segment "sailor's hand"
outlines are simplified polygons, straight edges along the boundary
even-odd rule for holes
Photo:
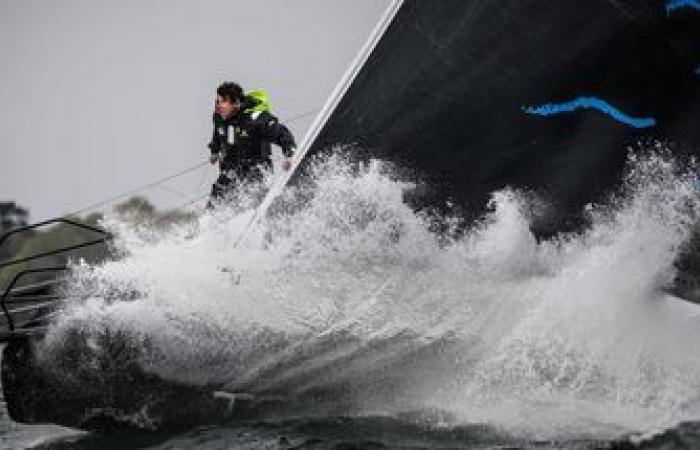
[[[219,155],[217,154],[211,154],[209,158],[209,162],[212,166],[213,165],[217,163],[219,159]]]
[[[288,171],[291,168],[292,164],[292,157],[284,157],[282,163],[282,167],[284,171]]]

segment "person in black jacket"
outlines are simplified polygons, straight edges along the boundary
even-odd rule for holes
[[[211,196],[207,207],[209,208],[225,199],[235,184],[263,180],[263,170],[270,170],[272,166],[271,157],[271,142],[281,147],[284,157],[282,166],[285,171],[290,169],[296,145],[292,133],[267,110],[260,100],[250,95],[246,96],[238,84],[231,82],[225,82],[217,88],[216,109],[213,115],[214,128],[211,141],[208,145],[211,152],[209,160],[211,164],[220,163],[220,174],[212,187]]]

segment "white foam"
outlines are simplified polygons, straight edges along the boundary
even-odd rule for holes
[[[56,321],[46,340],[54,353],[68,330],[78,328],[97,333],[105,329],[124,331],[148,344],[142,366],[164,377],[194,384],[227,383],[229,388],[249,392],[283,391],[291,395],[343,385],[343,401],[352,411],[392,413],[409,409],[436,408],[453,412],[456,423],[486,422],[535,436],[608,435],[663,426],[697,416],[700,356],[693,353],[692,342],[699,342],[698,308],[663,293],[662,287],[674,276],[673,262],[689,238],[700,207],[689,170],[684,170],[663,153],[630,157],[630,170],[621,193],[606,205],[590,207],[592,226],[586,232],[561,236],[538,242],[529,230],[529,199],[513,190],[494,192],[488,214],[461,238],[447,242],[430,232],[427,221],[401,202],[406,184],[395,180],[387,166],[376,161],[358,171],[338,155],[315,164],[313,196],[302,209],[264,222],[247,242],[232,248],[252,212],[242,207],[201,217],[195,229],[178,229],[158,235],[115,220],[106,224],[118,232],[125,257],[96,267],[75,267],[73,294],[79,299]],[[136,299],[120,301],[114,292],[139,292]],[[309,195],[307,191],[287,193],[288,202]]]

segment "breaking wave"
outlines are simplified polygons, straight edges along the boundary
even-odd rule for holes
[[[693,233],[700,208],[693,164],[679,162],[660,149],[631,154],[622,188],[604,204],[586,208],[590,225],[582,231],[539,240],[530,230],[536,209],[534,195],[509,188],[494,193],[482,219],[463,228],[458,218],[419,215],[402,201],[410,184],[397,180],[390,166],[378,160],[358,167],[337,154],[314,162],[310,175],[313,185],[288,190],[283,200],[287,208],[265,221],[242,243],[235,245],[253,213],[244,203],[202,216],[194,223],[161,233],[113,218],[104,224],[119,236],[115,245],[122,257],[99,266],[75,265],[69,290],[72,300],[48,331],[43,357],[47,365],[59,358],[67,335],[78,328],[87,340],[108,330],[130,338],[141,347],[140,367],[167,379],[288,400],[274,411],[277,416],[397,414],[420,411],[422,419],[444,427],[483,422],[512,433],[540,438],[589,436],[600,438],[664,427],[699,416],[700,356],[692,351],[692,343],[700,341],[699,307],[664,293],[675,274],[674,263]],[[81,364],[90,367],[100,350],[94,341],[94,355],[84,355]],[[436,219],[449,226],[439,234],[432,231]]]

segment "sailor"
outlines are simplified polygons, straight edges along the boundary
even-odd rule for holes
[[[226,82],[217,87],[216,107],[213,116],[213,136],[208,146],[211,152],[209,161],[212,165],[219,162],[220,174],[213,186],[207,208],[212,207],[226,198],[235,185],[242,183],[257,182],[263,180],[263,170],[271,170],[271,142],[281,147],[283,154],[282,169],[290,170],[296,144],[292,134],[270,111],[267,95],[264,91],[255,91],[245,95],[241,86],[233,82]]]

